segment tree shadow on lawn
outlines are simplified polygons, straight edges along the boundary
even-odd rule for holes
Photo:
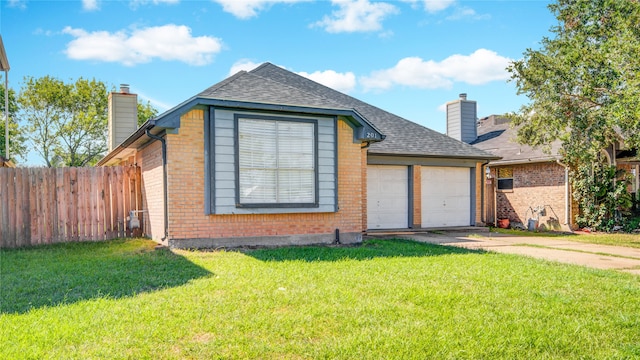
[[[421,257],[457,254],[482,254],[487,252],[480,250],[473,250],[450,246],[430,244],[410,240],[392,239],[371,239],[365,241],[361,244],[352,246],[345,245],[331,246],[308,246],[258,249],[242,251],[247,255],[262,261],[287,261],[298,260],[310,262],[325,261],[356,260],[370,260],[376,258],[411,257]]]
[[[180,286],[193,279],[211,276],[210,272],[167,249],[155,249],[155,243],[149,240],[117,240],[95,243],[67,243],[32,248],[0,251],[0,313],[22,313],[42,307],[73,303],[96,298],[120,298],[170,287]]]

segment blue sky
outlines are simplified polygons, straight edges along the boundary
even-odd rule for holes
[[[50,75],[69,82],[80,77],[95,78],[115,87],[122,83],[130,84],[131,90],[163,112],[239,70],[248,70],[263,62],[268,61],[435,130],[445,132],[444,103],[458,98],[459,93],[468,93],[468,99],[478,101],[478,116],[516,111],[528,99],[516,95],[515,84],[507,82],[509,75],[505,68],[510,61],[520,58],[527,48],[539,48],[539,43],[557,21],[547,8],[549,1],[519,1],[405,0],[401,1],[345,0],[320,1],[280,0],[214,0],[210,1],[152,0],[107,1],[103,0],[55,1],[1,0],[0,5],[0,29],[11,68],[9,75],[10,87],[19,90],[25,76],[39,77]],[[36,164],[39,160],[30,155],[28,163]]]

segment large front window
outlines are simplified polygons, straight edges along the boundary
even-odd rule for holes
[[[295,119],[277,118],[249,118],[239,117],[237,122],[238,158],[238,191],[237,198],[239,206],[312,206],[317,205],[316,185],[317,181],[316,170],[316,123],[311,121],[303,121]]]

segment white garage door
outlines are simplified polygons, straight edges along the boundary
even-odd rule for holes
[[[367,224],[369,229],[383,229],[408,228],[408,168],[404,166],[369,165],[367,168]]]
[[[469,226],[471,221],[470,200],[470,168],[440,167],[423,166],[421,169],[421,189],[422,195],[421,199],[422,211],[421,221],[423,227]]]

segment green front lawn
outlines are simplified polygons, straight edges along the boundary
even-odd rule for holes
[[[607,245],[612,245],[629,247],[640,248],[640,234],[636,233],[632,234],[622,233],[602,233],[574,234],[550,231],[548,232],[534,232],[519,230],[491,228],[491,232],[495,232],[505,234],[521,236],[532,236],[545,237],[562,238],[568,240],[580,242]]]
[[[215,358],[306,359],[394,359],[403,358],[466,359],[639,358],[640,350],[640,276],[546,262],[518,256],[473,251],[406,241],[372,240],[359,247],[312,247],[205,252],[154,250],[153,243],[143,240],[72,244],[0,252],[1,289],[0,294],[0,358],[113,359],[211,359]]]

